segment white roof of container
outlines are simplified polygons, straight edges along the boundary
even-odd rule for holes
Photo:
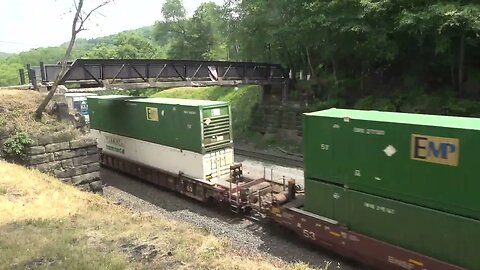
[[[220,101],[200,100],[188,99],[166,98],[142,98],[138,99],[133,99],[128,101],[131,102],[139,102],[146,103],[165,104],[174,105],[193,106],[203,106],[222,105],[226,105],[227,103],[228,102]]]
[[[66,93],[63,95],[68,96],[72,96],[76,97],[79,96],[95,96],[98,94],[94,93]]]

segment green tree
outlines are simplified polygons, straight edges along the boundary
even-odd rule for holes
[[[156,23],[153,33],[154,38],[158,42],[160,46],[167,48],[167,57],[173,59],[194,59],[198,60],[205,59],[211,60],[216,59],[226,59],[227,55],[226,42],[220,30],[223,26],[223,19],[221,15],[221,7],[212,2],[204,3],[199,6],[191,18],[186,18],[184,6],[180,0],[167,0],[162,8],[162,12],[164,20]]]
[[[413,8],[405,10],[399,15],[399,24],[402,29],[412,35],[417,35],[417,41],[415,45],[420,46],[432,44],[434,48],[435,57],[440,58],[439,65],[450,64],[451,78],[452,84],[456,87],[460,94],[462,94],[464,80],[465,58],[468,51],[479,47],[478,38],[480,34],[480,4],[467,3],[472,1],[431,1],[431,3],[418,4]],[[454,69],[458,71],[454,75]]]
[[[398,81],[398,76],[411,77],[433,89],[444,86],[449,82],[462,93],[463,86],[470,69],[478,69],[478,63],[472,55],[478,55],[480,3],[470,0],[457,1],[449,0],[438,1],[428,0],[417,1],[409,0],[396,1],[376,0],[281,0],[273,1],[251,0],[228,0],[224,6],[223,18],[227,23],[227,48],[234,48],[232,55],[239,60],[280,62],[294,69],[306,71],[314,77],[320,76],[324,82],[328,78],[333,78],[334,85],[362,92],[369,90],[363,85],[374,80],[381,90],[381,85],[388,85],[389,81]]]
[[[158,47],[153,44],[150,40],[144,37],[137,33],[121,33],[113,38],[113,44],[109,45],[105,43],[102,43],[96,46],[84,56],[87,58],[94,58],[117,59],[136,59],[141,58],[148,59],[155,58],[161,55],[161,52]]]

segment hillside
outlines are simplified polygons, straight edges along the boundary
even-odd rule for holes
[[[243,269],[309,269],[303,264],[288,264],[264,255],[247,255],[235,250],[227,239],[217,238],[209,233],[186,224],[169,220],[163,217],[137,212],[115,205],[98,195],[82,192],[55,179],[35,171],[0,161],[0,269],[26,269],[39,268],[58,269]]]
[[[4,59],[8,57],[10,54],[9,53],[1,52],[0,53],[0,59]]]
[[[124,31],[117,34],[90,39],[77,39],[74,48],[72,52],[71,59],[84,58],[112,58],[125,57],[125,55],[113,54],[109,52],[119,47],[125,48],[129,44],[136,43],[137,50],[142,50],[142,47],[149,47],[148,43],[152,42],[153,26],[148,26],[137,29]],[[37,65],[41,62],[48,64],[55,63],[62,60],[64,56],[66,48],[69,44],[63,43],[58,46],[32,49],[28,51],[12,54],[0,53],[0,86],[7,86],[19,84],[19,80],[18,69],[23,68],[28,64]],[[149,53],[158,49],[154,46],[149,46],[155,49],[150,49]],[[154,54],[149,57],[156,57],[161,55]],[[127,56],[126,58],[133,58],[137,56]],[[137,54],[140,58],[142,56]]]
[[[76,54],[82,56],[97,45],[104,44],[109,45],[113,45],[116,38],[120,35],[127,34],[125,35],[133,34],[138,35],[144,38],[151,40],[154,26],[147,26],[136,29],[128,30],[120,32],[116,34],[100,37],[88,39],[80,38],[76,40],[75,47]],[[58,47],[66,48],[69,43],[65,42]]]

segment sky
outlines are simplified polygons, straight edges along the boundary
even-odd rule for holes
[[[70,39],[71,23],[73,19],[73,0],[0,0],[0,52],[15,53],[39,47],[57,46]],[[162,19],[161,10],[164,0],[114,0],[114,2],[102,7],[86,25],[87,30],[80,33],[79,38],[93,38],[117,33],[126,30],[134,29],[153,24],[157,21]],[[209,2],[206,0],[182,0],[189,15],[193,14],[194,10],[203,2]],[[84,10],[87,11],[104,1],[102,0],[84,0]],[[223,3],[223,0],[208,0],[219,4]]]

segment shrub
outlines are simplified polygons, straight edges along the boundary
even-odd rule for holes
[[[34,142],[26,132],[17,132],[7,139],[3,144],[3,151],[5,154],[7,160],[23,164],[26,159],[26,147],[32,144]]]

